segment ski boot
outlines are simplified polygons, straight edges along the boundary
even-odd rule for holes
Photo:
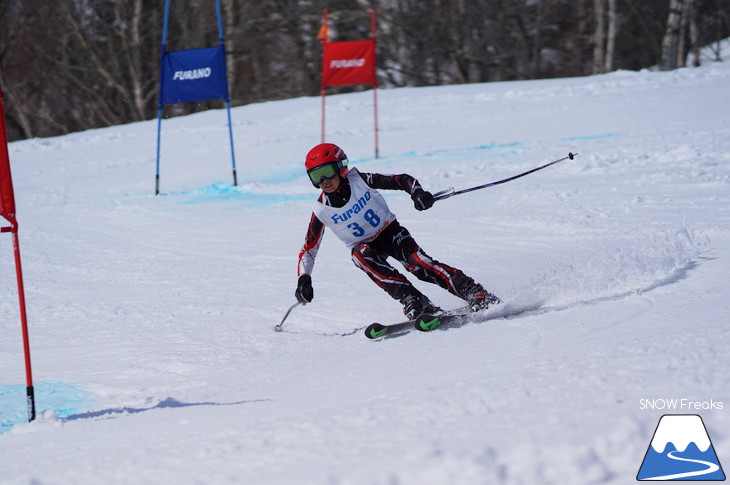
[[[403,298],[401,302],[403,305],[403,314],[410,320],[414,320],[420,315],[425,313],[432,314],[442,313],[442,309],[433,304],[426,296],[421,294],[422,295],[409,295]]]
[[[480,289],[469,295],[466,299],[469,305],[470,310],[472,313],[488,309],[490,306],[502,303],[500,299],[494,295],[489,293],[480,286]]]

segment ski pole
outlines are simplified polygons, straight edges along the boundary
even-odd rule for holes
[[[298,301],[290,307],[289,308],[284,316],[282,320],[279,324],[275,326],[275,331],[278,332],[282,331],[282,327],[284,322],[295,307],[297,307],[301,303]]]
[[[442,200],[457,195],[490,187],[508,182],[548,167],[559,162],[569,159],[573,160],[577,153],[569,153],[568,156],[553,161],[541,166],[519,174],[505,179],[478,186],[456,191],[452,188],[438,192],[434,196],[434,201]]]

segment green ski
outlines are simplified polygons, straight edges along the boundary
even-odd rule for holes
[[[449,312],[441,314],[424,314],[415,319],[389,325],[378,323],[373,323],[365,329],[365,334],[368,339],[377,339],[407,332],[415,328],[421,331],[430,331],[438,327],[454,323],[463,321],[469,317],[470,313],[463,313],[460,309],[453,312]]]

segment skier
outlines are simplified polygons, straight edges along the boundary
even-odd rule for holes
[[[338,238],[351,248],[352,261],[370,277],[372,281],[403,305],[403,312],[409,320],[423,313],[438,313],[443,311],[435,305],[386,260],[392,256],[420,280],[436,284],[468,302],[471,311],[479,311],[501,301],[461,271],[432,259],[419,246],[406,228],[400,225],[377,189],[402,190],[409,193],[417,210],[426,210],[434,204],[434,196],[423,189],[416,179],[407,174],[387,175],[376,173],[362,173],[353,167],[348,168],[348,160],[343,150],[333,143],[323,143],[312,148],[306,157],[305,168],[314,187],[323,190],[314,205],[304,245],[299,254],[297,288],[294,294],[300,303],[310,303],[314,296],[311,275],[325,227],[330,228]]]

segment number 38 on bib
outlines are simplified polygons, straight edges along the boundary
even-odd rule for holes
[[[368,186],[355,168],[350,168],[348,175],[348,179],[350,183],[351,195],[345,206],[337,208],[326,205],[318,201],[313,206],[314,213],[338,238],[350,246],[375,238],[381,230],[393,221],[395,217],[389,209],[382,196],[378,191]]]

